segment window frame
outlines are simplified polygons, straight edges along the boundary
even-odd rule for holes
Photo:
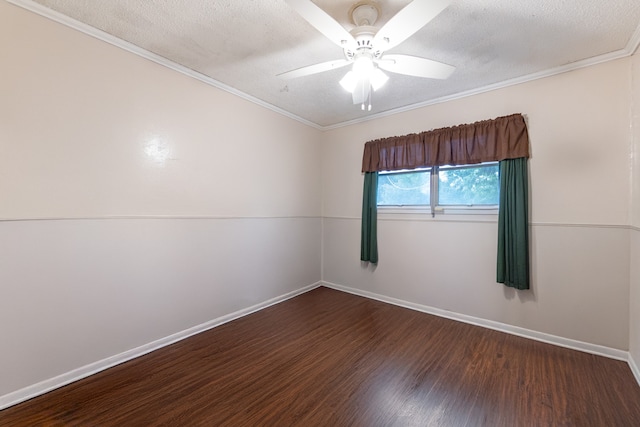
[[[497,216],[499,207],[499,204],[487,204],[465,205],[443,204],[439,204],[439,174],[441,170],[449,170],[472,169],[482,167],[491,167],[499,164],[499,162],[486,162],[476,164],[453,166],[435,166],[427,168],[420,168],[407,170],[391,171],[380,171],[378,175],[395,175],[404,174],[422,171],[429,171],[430,182],[429,202],[424,204],[394,205],[381,205],[377,204],[378,211],[382,213],[397,214],[429,214],[433,217],[444,214],[471,215],[488,215]]]

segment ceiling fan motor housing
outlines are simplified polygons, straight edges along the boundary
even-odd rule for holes
[[[357,47],[355,51],[349,49],[345,49],[345,55],[348,59],[352,60],[365,53],[376,59],[382,55],[382,51],[374,49],[373,40],[378,28],[374,26],[380,14],[379,6],[371,0],[363,0],[353,5],[349,12],[352,21],[356,27],[350,31],[356,42]]]
[[[356,50],[354,51],[350,49],[345,49],[345,56],[349,59],[353,59],[360,54],[365,53],[370,54],[373,58],[378,59],[383,53],[380,49],[375,49],[373,42],[374,37],[378,30],[376,27],[368,25],[357,27],[350,31],[356,42],[357,46]]]

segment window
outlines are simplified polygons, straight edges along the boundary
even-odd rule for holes
[[[460,166],[445,166],[405,171],[380,172],[378,179],[377,202],[378,206],[387,207],[403,207],[407,206],[430,207],[432,213],[445,211],[449,209],[458,210],[496,209],[499,202],[499,167],[497,162],[476,165]]]
[[[393,172],[380,172],[378,178],[377,201],[378,206],[411,206],[430,205],[430,174],[431,169],[416,170]]]

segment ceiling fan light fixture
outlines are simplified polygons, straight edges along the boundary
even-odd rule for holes
[[[355,89],[359,79],[358,75],[353,71],[349,71],[340,81],[340,85],[348,92],[352,94]]]
[[[357,73],[358,77],[362,77],[371,76],[375,68],[372,57],[366,54],[360,54],[354,61],[352,72]]]
[[[372,72],[370,78],[370,82],[374,90],[375,91],[376,91],[386,84],[389,78],[387,75],[378,68],[375,68]]]
[[[348,92],[353,93],[360,82],[366,85],[370,85],[376,91],[384,85],[388,79],[388,76],[378,68],[375,65],[370,55],[362,55],[355,59],[352,69],[340,81],[340,85]]]

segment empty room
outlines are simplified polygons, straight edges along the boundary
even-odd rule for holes
[[[640,426],[640,105],[640,3],[635,0],[510,1],[506,0],[346,0],[162,1],[0,0],[0,426],[191,426]]]

